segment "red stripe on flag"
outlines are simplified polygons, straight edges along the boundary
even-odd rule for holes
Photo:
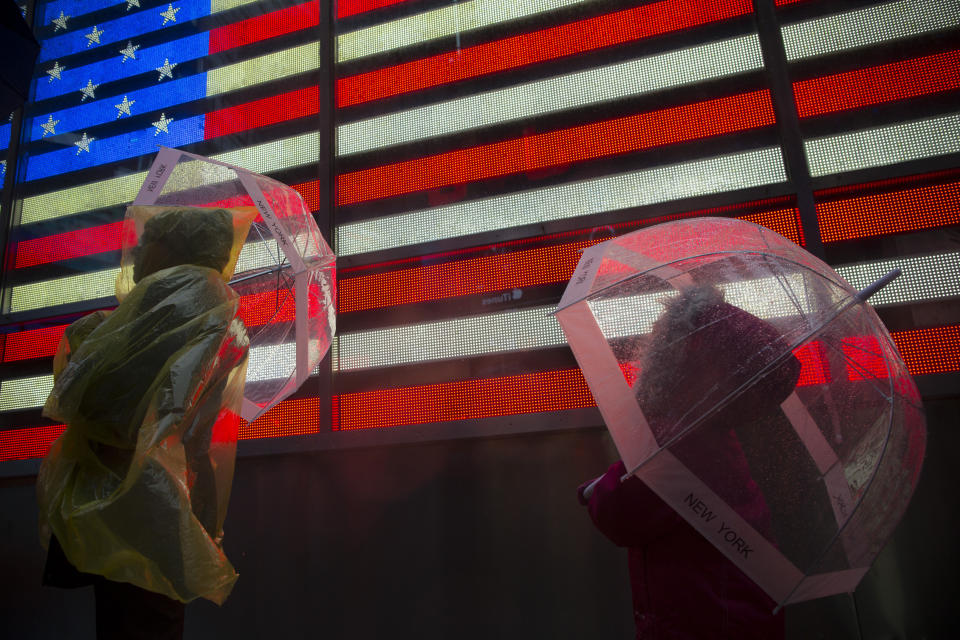
[[[16,246],[15,268],[24,268],[57,261],[86,256],[119,249],[123,223],[120,221],[96,227],[75,230],[19,242]]]
[[[799,116],[805,118],[925,95],[933,94],[960,88],[960,51],[955,50],[873,67],[795,82],[793,86]]]
[[[505,291],[517,288],[563,283],[569,280],[584,248],[605,240],[599,238],[503,253],[506,243],[475,247],[471,251],[489,251],[492,255],[447,261],[441,264],[404,268],[386,272],[339,278],[338,312],[345,313],[463,296]],[[769,228],[791,239],[799,239],[798,213],[795,207],[781,210],[738,216]],[[618,225],[619,229],[628,230],[665,221],[707,214],[695,212]],[[365,265],[364,270],[377,269],[382,265]],[[542,242],[550,237],[545,236],[528,240]],[[420,256],[418,262],[432,256]]]
[[[579,259],[581,250],[601,240],[595,240],[517,251],[502,255],[496,255],[350,278],[344,278],[339,281],[338,311],[342,313],[476,294],[568,281]]]
[[[960,180],[951,183],[919,187],[890,193],[876,194],[818,203],[816,207],[823,242],[832,242],[876,236],[903,233],[918,230],[960,224]]]
[[[295,314],[295,298],[292,290],[285,290],[281,289],[243,296],[240,299],[238,314],[247,327],[260,326],[268,323],[287,322],[292,322]]]
[[[308,2],[219,27],[209,32],[209,54],[213,54],[226,50],[250,44],[307,28],[319,26],[319,0],[312,0]]]
[[[844,338],[841,342],[841,347],[846,359],[846,376],[848,380],[855,381],[869,379],[884,379],[890,377],[886,361],[878,339],[874,336],[855,336]]]
[[[11,362],[29,359],[54,356],[67,325],[55,326],[29,330],[7,334],[6,339],[6,345],[3,352],[3,362]]]
[[[232,134],[298,118],[318,114],[319,92],[317,85],[222,109],[205,114],[204,133],[205,140]]]
[[[333,428],[341,430],[384,427],[493,417],[595,406],[593,399],[579,369],[569,369],[529,374],[352,393],[333,397],[334,415]],[[893,332],[892,337],[912,376],[960,371],[960,324],[940,327]],[[319,398],[304,398],[283,401],[252,424],[241,422],[239,438],[247,439],[319,433]],[[64,429],[63,424],[0,431],[0,461],[41,457]],[[812,384],[829,381],[829,375],[811,344],[796,353],[803,363],[800,384]]]
[[[60,424],[0,431],[0,462],[12,460],[20,460],[38,458],[46,456],[52,444],[66,429],[65,425]]]
[[[691,140],[771,125],[775,120],[769,93],[765,90],[752,92],[574,127],[372,168],[340,175],[337,179],[337,203],[346,205],[424,190],[579,162],[590,159],[654,148]]]
[[[891,336],[911,375],[925,375],[960,371],[960,325],[945,326],[892,332]]]
[[[807,386],[827,383],[831,381],[829,365],[824,346],[821,342],[815,341],[802,346],[792,352],[801,364],[800,374],[796,386]]]
[[[753,4],[747,0],[730,0],[723,2],[708,0],[664,0],[657,2],[542,30],[339,79],[336,88],[337,104],[340,108],[555,59],[671,32],[751,13]]]
[[[121,249],[121,240],[122,222],[117,222],[33,239],[17,243],[15,264],[15,268],[34,266],[72,258],[88,256]],[[310,211],[317,211],[320,206],[319,182],[314,180],[290,186],[301,194]],[[201,203],[196,206],[228,206],[253,205],[252,199],[242,196],[231,200],[214,203]]]
[[[402,3],[410,3],[416,0],[338,0],[337,5],[337,18],[340,19],[381,8]]]
[[[318,398],[302,398],[282,401],[251,423],[241,420],[239,428],[239,440],[285,437],[319,433],[319,419],[320,403]]]
[[[596,406],[579,368],[547,372],[361,392],[341,395],[337,399],[337,420],[334,425],[334,430],[350,430],[443,422],[563,410]]]

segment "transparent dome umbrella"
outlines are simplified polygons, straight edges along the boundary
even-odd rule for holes
[[[240,296],[240,316],[245,322],[251,340],[242,413],[244,419],[251,422],[298,389],[315,369],[329,349],[335,330],[336,289],[335,266],[336,258],[299,193],[292,188],[268,177],[205,157],[162,146],[133,205],[173,205],[233,208],[256,207],[257,214],[238,258],[231,286]],[[126,256],[128,245],[136,243],[137,230],[128,215],[129,227],[124,230],[122,245]]]
[[[913,493],[921,467],[926,438],[925,421],[918,391],[881,320],[865,300],[898,273],[892,273],[859,293],[825,263],[771,230],[735,219],[701,218],[657,225],[615,238],[585,250],[555,312],[628,472],[633,473],[781,605],[854,590],[893,531]]]

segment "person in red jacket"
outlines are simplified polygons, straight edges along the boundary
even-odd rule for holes
[[[801,366],[772,325],[724,301],[719,289],[699,285],[680,292],[672,299],[652,329],[635,392],[656,439],[705,482],[758,531],[772,539],[771,512],[753,475],[745,448],[755,450],[754,442],[774,423],[784,420],[779,405],[793,392]],[[627,548],[637,639],[779,639],[784,637],[784,613],[773,614],[777,604],[761,589],[636,476],[620,481],[628,469],[618,461],[599,480],[581,485],[578,494],[596,527],[616,545]],[[735,394],[730,393],[763,369],[768,373]],[[689,425],[695,437],[685,438]]]

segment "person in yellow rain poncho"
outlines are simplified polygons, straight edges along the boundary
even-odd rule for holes
[[[201,596],[219,604],[227,598],[238,576],[221,548],[223,523],[231,486],[249,340],[244,325],[237,317],[238,297],[227,285],[252,217],[249,211],[161,207],[131,207],[142,231],[136,246],[125,254],[117,289],[121,302],[114,311],[93,313],[69,325],[54,361],[55,383],[43,411],[48,417],[68,424],[43,462],[38,479],[41,539],[50,542],[44,584],[66,587],[94,584],[97,599],[97,638],[182,637],[184,604]]]

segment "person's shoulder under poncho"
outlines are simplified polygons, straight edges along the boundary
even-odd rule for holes
[[[60,349],[69,350],[69,359],[58,356],[60,368],[44,411],[51,418],[64,421],[68,427],[44,461],[38,482],[42,536],[55,535],[69,560],[79,571],[133,584],[185,602],[201,596],[221,604],[238,576],[220,548],[220,540],[232,478],[239,408],[242,397],[248,341],[243,324],[236,317],[238,298],[214,268],[189,264],[163,268],[143,277],[112,313],[86,316],[69,327]]]

